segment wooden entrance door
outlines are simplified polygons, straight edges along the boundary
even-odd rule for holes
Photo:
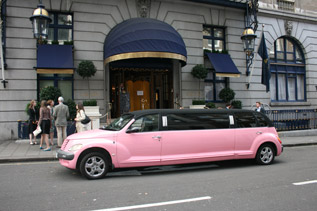
[[[150,91],[150,83],[147,81],[143,80],[139,80],[134,82],[130,80],[126,82],[127,91],[129,92],[130,96],[130,111],[149,109],[150,109],[151,102]]]

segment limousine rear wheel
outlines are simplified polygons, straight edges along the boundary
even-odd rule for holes
[[[268,165],[272,163],[273,163],[275,155],[274,149],[272,145],[268,144],[264,144],[258,149],[256,157],[256,162],[259,164],[264,165]]]
[[[102,154],[98,152],[93,152],[84,156],[80,163],[80,171],[83,176],[84,176],[88,179],[96,179],[103,178],[106,174],[108,171],[108,169],[109,167],[107,158]]]

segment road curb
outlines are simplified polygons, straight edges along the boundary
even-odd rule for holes
[[[50,157],[52,158],[8,158],[0,159],[0,163],[2,164],[5,163],[12,163],[29,162],[40,162],[44,161],[42,162],[51,161],[58,161],[58,159],[56,158]]]

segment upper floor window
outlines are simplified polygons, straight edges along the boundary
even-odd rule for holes
[[[291,11],[294,12],[295,8],[295,0],[277,0],[278,9],[281,10],[287,11]]]
[[[223,27],[211,26],[203,26],[203,49],[212,52],[221,52],[226,51],[225,32],[225,28]],[[208,58],[205,58],[204,64],[205,63],[205,68],[209,69],[209,74],[208,74],[206,79],[205,80],[205,99],[206,101],[210,101],[217,102],[222,100],[219,97],[219,93],[222,89],[226,87],[227,81],[227,79],[223,77],[217,77],[215,71],[212,67],[210,62]]]
[[[271,93],[271,101],[306,101],[306,76],[304,55],[299,45],[293,40],[286,37],[281,37],[274,42],[274,48],[271,49],[270,54],[270,63],[271,77],[270,81]]]
[[[49,26],[49,28],[48,43],[52,43],[52,41],[56,41],[60,42],[58,43],[63,45],[64,41],[72,41],[73,39],[73,15],[69,13],[65,13],[51,12],[50,10],[49,14],[52,21]]]
[[[204,49],[211,51],[221,51],[219,52],[226,50],[225,41],[225,29],[224,27],[208,26],[203,26],[203,49],[206,50]]]

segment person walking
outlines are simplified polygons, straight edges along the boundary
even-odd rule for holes
[[[77,112],[75,120],[76,122],[76,129],[77,133],[79,133],[83,131],[87,131],[88,129],[88,125],[91,123],[86,124],[82,124],[81,121],[85,119],[86,117],[85,111],[83,105],[84,104],[78,103],[76,106]]]
[[[54,122],[54,118],[51,118],[51,125],[49,137],[50,139],[50,143],[52,147],[54,144],[53,140],[54,136],[55,126]],[[48,106],[47,106],[50,110],[51,117],[53,117],[54,105],[54,101],[52,100],[48,100],[47,103]]]
[[[255,111],[260,112],[265,114],[265,110],[262,105],[261,102],[256,102],[256,107]]]
[[[45,147],[44,151],[51,151],[50,145],[49,144],[48,137],[50,132],[51,124],[51,116],[49,108],[47,108],[47,102],[44,100],[41,101],[40,116],[38,126],[40,126],[42,131],[41,135],[40,148],[41,149],[43,149],[42,145],[44,140],[46,144],[46,149]]]
[[[34,100],[32,100],[28,108],[29,119],[28,122],[28,130],[30,142],[30,145],[37,144],[36,140],[36,136],[34,136],[33,131],[36,130],[38,121],[38,113],[36,109],[36,101]],[[31,140],[34,139],[33,141]]]
[[[59,105],[55,106],[54,113],[53,111],[53,116],[55,120],[55,124],[57,132],[57,144],[59,148],[62,146],[63,142],[66,138],[67,136],[66,132],[67,126],[67,118],[69,118],[69,110],[68,106],[63,104],[64,100],[63,97],[59,97],[58,100]]]

